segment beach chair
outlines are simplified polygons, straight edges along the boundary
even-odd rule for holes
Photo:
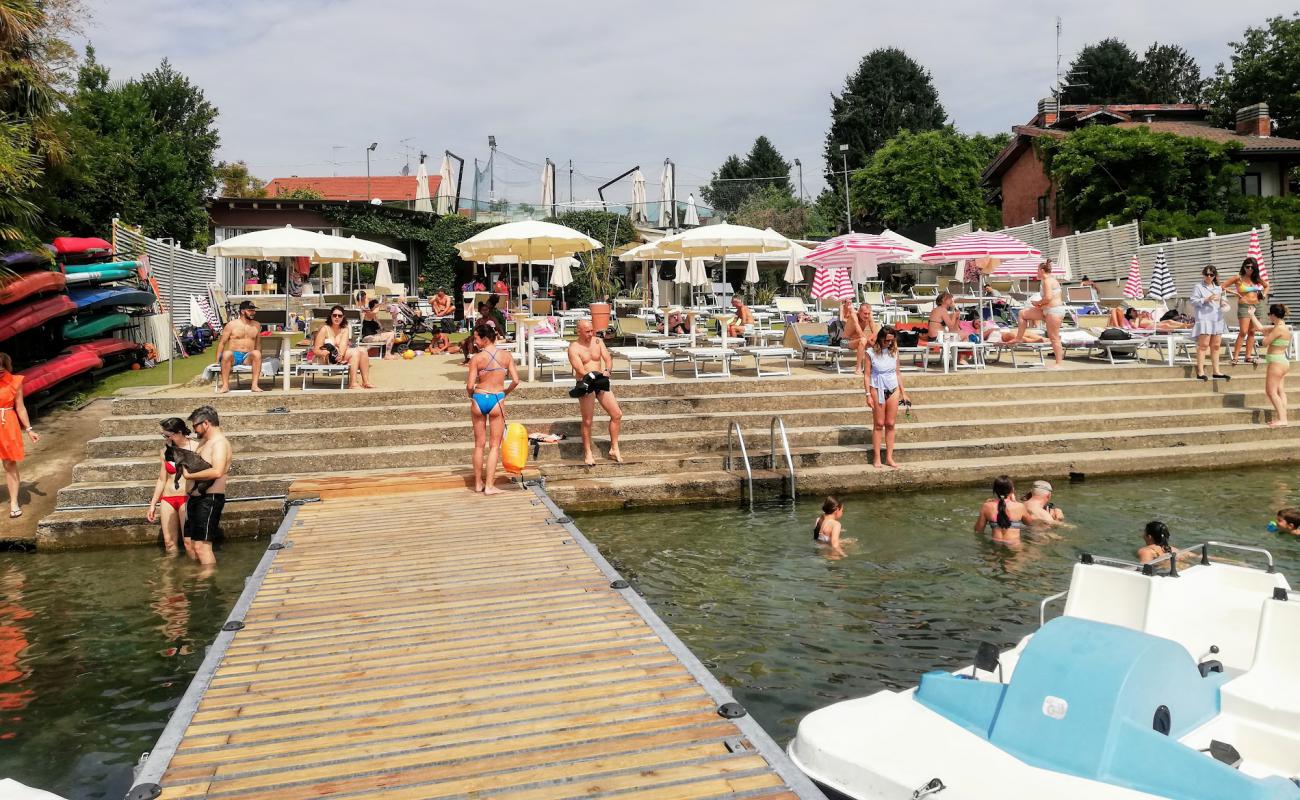
[[[635,316],[616,317],[614,321],[614,335],[618,337],[624,342],[632,341],[639,344],[639,336],[658,332],[651,329],[645,319]]]
[[[812,344],[804,341],[804,336],[816,336],[825,337],[827,333],[826,325],[822,323],[795,323],[786,325],[783,346],[794,350],[805,363],[811,360],[824,360],[838,373],[846,372],[841,362],[845,356],[856,360],[856,353],[852,349],[826,344]]]
[[[679,361],[686,361],[691,363],[695,378],[714,377],[731,377],[731,360],[739,355],[737,350],[719,347],[697,347],[686,346],[671,349],[673,371],[676,372]],[[710,372],[703,368],[710,364],[719,364],[719,372]]]
[[[788,322],[797,321],[798,315],[809,313],[806,305],[802,299],[798,297],[786,297],[778,296],[773,298],[773,305],[777,312]]]
[[[638,365],[649,364],[657,364],[660,368],[660,379],[666,379],[666,365],[674,360],[672,354],[667,350],[656,347],[627,346],[610,347],[611,354],[624,359],[628,362],[628,380],[651,379],[657,377],[650,374],[636,375]]]
[[[553,316],[553,301],[550,299],[530,299],[529,304],[531,315],[535,317],[542,316],[546,317]]]
[[[1114,308],[1122,306],[1125,302],[1127,298],[1124,297],[1122,284],[1118,281],[1108,281],[1104,282],[1098,282],[1098,292],[1097,290],[1098,303],[1101,307],[1108,310]]]

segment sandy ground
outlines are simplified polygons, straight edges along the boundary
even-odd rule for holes
[[[10,520],[6,514],[0,517],[0,541],[33,541],[38,521],[54,510],[57,491],[70,483],[74,466],[85,458],[85,442],[99,435],[99,422],[111,413],[111,399],[101,398],[80,409],[61,408],[35,420],[34,425],[41,438],[35,445],[26,440],[26,457],[21,466],[20,502],[24,516]],[[0,497],[4,498],[2,509],[8,509],[8,490],[0,483]]]

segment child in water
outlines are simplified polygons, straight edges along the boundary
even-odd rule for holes
[[[1138,549],[1137,558],[1142,565],[1160,558],[1166,554],[1178,552],[1170,543],[1170,533],[1168,527],[1161,521],[1152,521],[1147,523],[1144,529],[1144,546]]]
[[[1268,525],[1268,531],[1284,533],[1300,537],[1300,509],[1289,507],[1279,509],[1275,516],[1275,520]]]
[[[844,511],[843,504],[832,496],[827,496],[823,502],[821,515],[817,518],[812,530],[813,540],[820,544],[828,544],[832,552],[838,555],[844,555],[840,544],[849,540],[841,540],[842,526],[840,521]]]

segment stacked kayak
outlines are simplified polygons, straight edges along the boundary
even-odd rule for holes
[[[16,307],[0,309],[0,342],[35,328],[48,322],[76,311],[76,304],[67,295],[58,295],[29,303]]]
[[[64,353],[88,352],[106,361],[118,358],[137,358],[142,349],[142,345],[132,341],[114,337],[108,337],[71,345],[65,349]]]
[[[142,290],[127,286],[105,286],[101,287],[81,287],[68,289],[68,295],[76,303],[78,314],[103,308],[126,307],[150,307],[155,303],[155,297],[151,291]]]
[[[101,259],[112,254],[112,244],[103,239],[95,237],[58,237],[53,242],[53,248],[60,261],[66,263],[72,261],[82,262],[97,259]]]
[[[36,295],[51,293],[62,292],[66,285],[66,277],[61,273],[49,270],[37,270],[32,272],[19,274],[12,279],[0,283],[0,305],[9,305]]]
[[[111,331],[129,327],[132,321],[128,314],[121,312],[110,312],[91,316],[79,316],[65,322],[62,328],[62,334],[65,339],[73,340],[86,339],[100,336]]]
[[[20,372],[24,379],[23,388],[25,394],[34,395],[72,378],[103,366],[103,360],[93,352],[86,350],[66,353]]]

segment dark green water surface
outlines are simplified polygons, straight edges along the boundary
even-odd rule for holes
[[[0,553],[0,775],[70,798],[121,798],[131,786],[132,767],[142,753],[150,750],[203,658],[204,649],[212,641],[265,550],[265,542],[231,542],[218,551],[218,568],[205,577],[196,565],[147,547],[64,553]]]
[[[574,514],[578,526],[647,598],[654,609],[780,743],[789,740],[801,716],[826,704],[888,688],[913,687],[922,672],[937,668],[952,669],[970,662],[981,639],[1007,648],[1037,627],[1040,599],[1067,588],[1070,568],[1082,551],[1133,559],[1145,522],[1158,517],[1170,526],[1176,546],[1212,539],[1266,547],[1293,584],[1300,581],[1300,538],[1268,533],[1264,528],[1278,506],[1300,504],[1300,480],[1290,468],[1105,480],[1058,486],[1055,498],[1075,527],[1061,529],[1059,540],[1026,543],[1020,551],[1008,552],[971,532],[980,503],[990,494],[972,488],[845,499],[844,534],[857,539],[837,561],[810,540],[821,497],[747,510],[725,507]]]

